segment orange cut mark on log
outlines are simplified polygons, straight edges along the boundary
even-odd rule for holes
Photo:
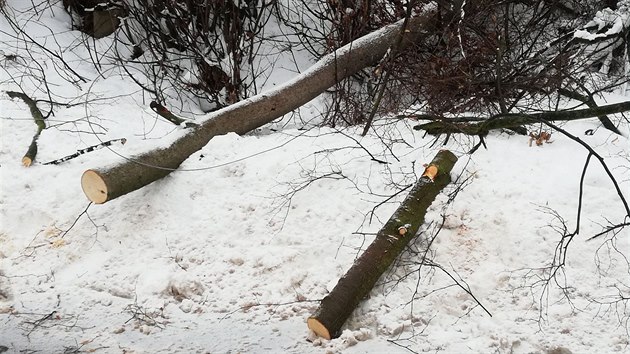
[[[318,336],[328,340],[332,339],[332,337],[328,329],[325,325],[315,318],[312,317],[307,320],[307,324],[308,328],[314,332]]]
[[[438,173],[438,167],[434,165],[430,165],[426,167],[422,177],[427,177],[432,180],[433,182]]]

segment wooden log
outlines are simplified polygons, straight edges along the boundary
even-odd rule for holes
[[[398,37],[403,23],[402,20],[394,24],[386,26],[351,43],[322,58],[319,62],[294,79],[269,92],[265,92],[214,112],[208,116],[207,120],[167,148],[154,150],[128,160],[114,167],[105,169],[91,169],[84,172],[81,183],[84,193],[94,203],[103,203],[143,187],[167,175],[175,169],[192,154],[207,144],[212,137],[229,133],[245,134],[286,114],[310,101],[339,81],[356,73],[362,69],[379,61]],[[413,18],[409,21],[402,40],[401,49],[428,36],[436,20],[433,12],[429,11],[421,16]]]
[[[399,207],[378,233],[375,239],[340,280],[330,293],[322,300],[314,315],[307,319],[308,328],[321,337],[328,339],[338,337],[342,326],[357,306],[369,293],[382,274],[386,271],[414,237],[424,221],[424,217],[427,209],[445,186],[450,183],[450,172],[458,158],[448,150],[443,150],[438,153],[430,164],[426,167],[425,172]]]
[[[22,159],[23,166],[27,167],[31,166],[35,159],[38,151],[37,141],[42,131],[46,128],[45,119],[42,113],[37,106],[36,102],[31,98],[27,95],[23,93],[14,91],[6,91],[10,98],[19,98],[23,100],[29,107],[30,112],[37,126],[37,130],[32,139],[28,149]]]

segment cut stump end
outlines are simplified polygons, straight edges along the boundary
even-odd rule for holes
[[[32,160],[30,157],[26,156],[25,155],[22,159],[22,163],[24,167],[29,167],[31,166],[33,161]]]
[[[97,204],[105,203],[108,199],[108,190],[107,186],[105,182],[99,173],[93,170],[88,170],[83,173],[81,180],[81,185],[84,193],[88,198],[91,201]]]
[[[307,321],[307,325],[309,329],[313,331],[317,336],[330,340],[331,336],[328,329],[317,319],[313,317],[309,317]]]

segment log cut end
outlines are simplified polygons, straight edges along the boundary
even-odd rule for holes
[[[100,174],[96,171],[92,170],[88,170],[83,173],[81,180],[82,189],[89,200],[97,204],[105,203],[108,199],[108,189],[106,184],[104,180]]]
[[[314,317],[310,317],[307,321],[308,328],[314,332],[317,336],[330,340],[331,336],[329,331],[318,319]]]
[[[32,161],[33,162],[31,158],[27,156],[24,156],[22,159],[22,163],[24,167],[28,167],[32,165]]]

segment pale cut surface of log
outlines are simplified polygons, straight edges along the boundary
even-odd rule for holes
[[[320,337],[331,339],[339,336],[342,326],[357,306],[370,292],[382,274],[386,271],[414,237],[422,224],[427,210],[441,190],[450,183],[450,172],[458,158],[451,151],[443,150],[436,155],[400,206],[377,234],[374,240],[340,280],[330,293],[322,300],[319,307],[307,321],[307,327]]]
[[[93,202],[97,204],[103,203],[107,200],[108,190],[106,183],[105,185],[104,179],[100,176],[98,172],[93,170],[86,170],[82,176],[81,184],[84,192],[87,197]]]
[[[358,72],[362,69],[379,61],[398,38],[403,24],[402,20],[394,24],[386,26],[351,43],[324,57],[314,65],[296,78],[271,91],[262,93],[210,114],[207,120],[167,148],[154,150],[130,159],[109,169],[91,169],[92,177],[83,179],[83,183],[94,183],[107,186],[104,198],[90,199],[96,203],[103,203],[138,189],[164,177],[179,167],[190,155],[204,147],[212,137],[229,133],[245,134],[286,114],[310,101],[339,81]],[[410,19],[403,37],[401,49],[421,40],[435,24],[434,13],[428,12],[421,16]],[[93,191],[99,189],[88,185],[83,185],[83,191]]]

